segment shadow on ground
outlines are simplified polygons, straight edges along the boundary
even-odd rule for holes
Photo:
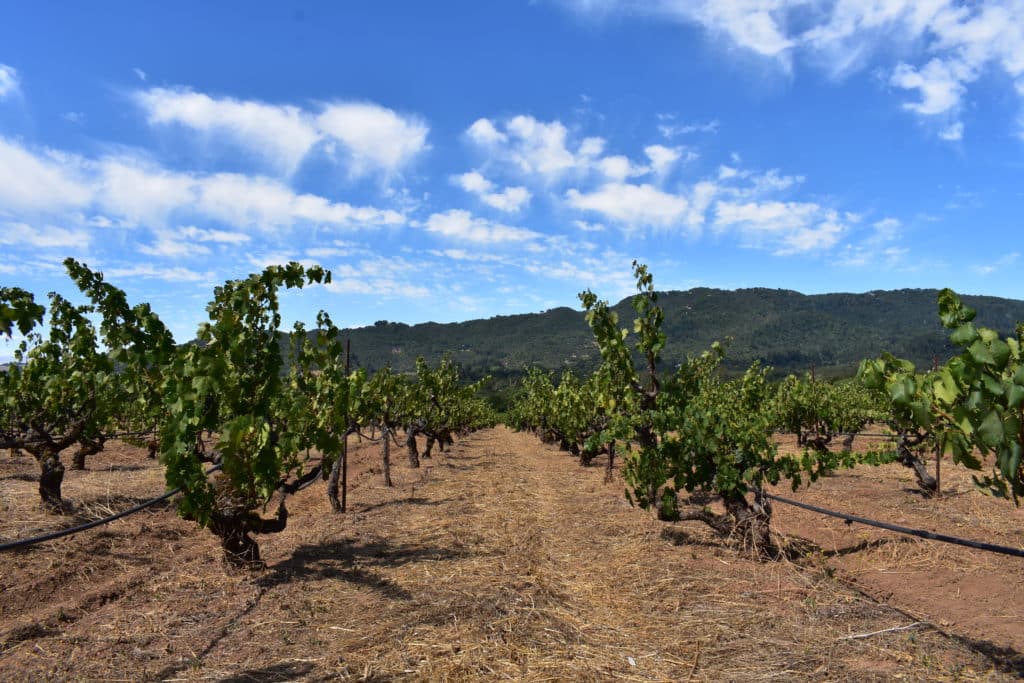
[[[313,665],[307,662],[285,662],[262,668],[246,670],[218,680],[217,683],[278,683],[288,681],[293,681],[310,673],[314,669]]]
[[[338,579],[377,590],[390,599],[401,600],[410,600],[412,595],[396,583],[371,570],[376,567],[398,567],[409,563],[452,560],[468,557],[472,554],[462,550],[412,545],[392,545],[385,541],[359,541],[343,540],[330,543],[304,545],[297,548],[290,558],[275,565],[260,581],[265,588],[303,580]]]

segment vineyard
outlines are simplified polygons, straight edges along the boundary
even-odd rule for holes
[[[0,577],[0,673],[4,680],[471,680],[486,679],[765,680],[770,678],[996,680],[1024,675],[1021,583],[1024,410],[1023,327],[1006,339],[974,322],[975,314],[947,289],[939,296],[938,314],[961,353],[925,372],[888,354],[864,361],[856,378],[839,382],[792,376],[774,385],[758,363],[734,381],[716,372],[728,350],[728,339],[672,369],[661,366],[664,318],[650,272],[636,263],[635,321],[623,328],[608,304],[589,291],[580,295],[603,362],[590,377],[529,370],[509,415],[498,416],[455,364],[418,362],[414,373],[360,370],[328,314],[282,333],[279,293],[329,282],[330,272],[293,263],[218,286],[193,343],[178,346],[149,304],[129,304],[124,293],[82,263],[64,264],[89,304],[77,306],[54,294],[45,307],[19,288],[0,289],[0,334],[22,336],[15,362],[0,377],[0,472],[0,545],[107,516],[174,488],[180,495],[111,524],[52,542],[6,549]],[[789,499],[988,544],[1003,554],[933,543],[828,518],[781,502]]]

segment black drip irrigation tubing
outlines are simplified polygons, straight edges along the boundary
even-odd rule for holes
[[[79,525],[38,536],[0,544],[0,552],[26,547],[68,536],[109,523],[138,512],[160,502],[167,500],[180,492],[181,488],[176,488],[166,492],[160,496],[144,502],[110,516]],[[282,484],[280,488],[291,494],[304,489],[313,484],[319,476],[322,469],[322,465],[318,465],[290,486]],[[222,468],[222,464],[216,464],[205,472],[207,476]]]
[[[1024,549],[1015,548],[970,540],[936,533],[924,530],[910,528],[846,514],[789,499],[772,494],[764,494],[769,498],[779,502],[836,518],[842,519],[849,524],[854,522],[924,539],[948,543],[1000,554],[1024,558]]]
[[[43,535],[0,544],[0,552],[26,547],[68,536],[109,523],[130,515],[163,501],[167,500],[180,492],[180,488],[175,488],[160,496],[144,502],[110,516],[73,527],[63,529]],[[208,475],[220,469],[223,465],[217,464],[205,472]]]

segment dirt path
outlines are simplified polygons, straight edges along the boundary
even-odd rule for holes
[[[392,490],[381,487],[374,447],[357,450],[349,514],[328,515],[321,486],[310,487],[293,500],[288,530],[260,541],[269,569],[258,575],[224,573],[214,539],[165,514],[165,528],[147,516],[144,531],[127,525],[103,539],[103,546],[62,547],[63,556],[80,557],[91,548],[103,550],[106,559],[84,574],[20,617],[10,596],[55,560],[50,551],[18,556],[20,570],[5,577],[3,598],[12,621],[0,629],[0,680],[286,681],[493,680],[885,680],[1000,679],[1012,677],[969,646],[927,627],[850,640],[849,636],[910,624],[907,616],[845,588],[828,574],[787,563],[758,564],[741,557],[694,525],[664,525],[625,503],[619,485],[605,485],[599,468],[580,468],[573,460],[527,435],[496,428],[469,436],[419,470],[408,469],[397,457]],[[46,614],[46,629],[10,636]],[[63,604],[74,606],[73,619],[62,620]],[[95,591],[112,584],[121,588],[104,596]]]
[[[936,679],[991,669],[991,662],[929,629],[868,639],[844,640],[846,636],[908,624],[905,616],[842,588],[827,576],[809,576],[806,570],[788,564],[762,565],[744,560],[696,531],[667,527],[625,504],[618,487],[605,486],[598,468],[583,470],[570,459],[530,437],[500,429],[469,436],[433,466],[425,481],[381,503],[356,505],[356,513],[341,526],[276,568],[302,578],[305,607],[287,603],[286,592],[268,591],[257,615],[250,615],[202,661],[201,673],[224,675],[237,670],[240,655],[262,640],[281,657],[280,643],[295,643],[292,661],[307,660],[310,676],[329,671],[371,681],[406,677],[422,680],[762,680],[769,677],[822,679]],[[323,638],[323,652],[308,650],[310,628]],[[268,625],[266,613],[290,616]],[[260,629],[271,629],[271,638],[261,638]]]

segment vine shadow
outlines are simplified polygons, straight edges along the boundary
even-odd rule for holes
[[[676,546],[689,546],[711,548],[725,550],[731,549],[729,545],[724,539],[718,540],[710,540],[696,536],[683,529],[671,527],[664,527],[660,533],[660,538],[671,543]]]
[[[246,670],[217,680],[217,683],[282,683],[286,681],[293,681],[310,673],[314,667],[310,662],[286,662],[260,668]]]
[[[412,545],[392,545],[385,541],[359,541],[355,542],[343,540],[324,544],[309,544],[298,547],[290,558],[275,564],[259,582],[264,587],[283,585],[298,580],[338,579],[377,590],[389,599],[407,601],[412,599],[412,594],[394,582],[372,570],[381,567],[397,567],[413,562],[453,560],[468,557],[472,553],[448,548],[427,547]]]
[[[406,499],[400,498],[367,505],[358,508],[357,512],[362,513],[398,504],[407,504],[425,506],[440,506],[449,503],[456,502],[455,499],[447,498],[443,499],[433,500],[419,496],[414,496]]]
[[[1024,680],[1024,654],[1015,649],[997,645],[989,641],[951,634],[946,634],[953,639],[985,657],[1000,672],[1013,675]]]

